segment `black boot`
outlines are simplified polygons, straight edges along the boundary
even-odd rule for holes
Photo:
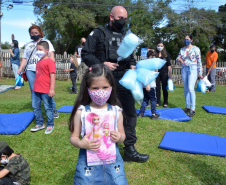
[[[77,94],[77,93],[74,88],[73,86],[72,88],[72,92],[69,93],[72,94]]]
[[[126,162],[132,162],[130,161],[137,162],[145,162],[149,159],[149,155],[143,154],[139,154],[141,153],[137,152],[134,146],[135,145],[130,145],[125,147],[123,160]]]

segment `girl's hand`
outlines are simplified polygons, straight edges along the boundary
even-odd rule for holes
[[[117,131],[111,131],[110,133],[110,137],[113,142],[115,143],[119,142],[121,138],[121,134]]]
[[[64,72],[67,72],[68,70],[69,69],[65,69]]]
[[[92,132],[91,132],[87,134],[82,138],[80,148],[82,148],[94,151],[98,151],[100,147],[101,143],[101,141],[97,141],[97,139],[91,140],[88,139]]]

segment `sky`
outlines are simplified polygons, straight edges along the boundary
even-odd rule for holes
[[[13,3],[13,0],[1,0],[5,3],[2,4],[2,9],[3,15],[1,21],[1,37],[2,43],[7,41],[11,43],[11,35],[14,34],[15,36],[15,40],[18,40],[19,44],[19,48],[20,47],[24,46],[24,44],[30,41],[30,37],[28,33],[28,29],[31,25],[33,23],[37,22],[38,17],[34,14],[34,8],[32,5],[32,1],[29,2],[29,0],[25,0],[23,4],[19,4]],[[194,7],[201,9],[201,8],[210,9],[217,11],[219,6],[222,5],[226,4],[226,0],[196,0],[196,3],[193,4]],[[177,0],[170,4],[170,6],[178,13],[179,13],[184,10],[188,7],[188,4],[184,2],[186,1],[184,0]],[[10,4],[14,5],[12,9],[7,9],[7,6]]]

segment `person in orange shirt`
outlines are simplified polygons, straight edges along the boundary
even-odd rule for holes
[[[208,79],[211,83],[211,86],[207,91],[215,92],[215,85],[216,69],[216,64],[218,57],[218,53],[215,51],[216,49],[215,45],[211,45],[210,47],[210,51],[207,52],[206,59],[204,65],[206,65],[206,74],[208,75]],[[208,74],[209,72],[209,76]]]

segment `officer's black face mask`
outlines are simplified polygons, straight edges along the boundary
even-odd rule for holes
[[[85,46],[85,42],[84,43],[83,41],[82,46]]]
[[[121,19],[117,20],[115,18],[113,23],[112,21],[112,24],[113,28],[117,31],[121,31],[125,25],[126,24],[126,20],[125,19]]]

